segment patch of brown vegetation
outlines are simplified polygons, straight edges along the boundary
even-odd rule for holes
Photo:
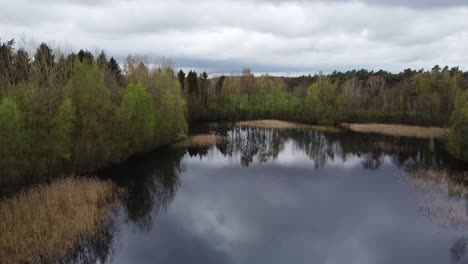
[[[426,127],[414,126],[402,125],[380,124],[349,124],[345,123],[340,126],[346,129],[356,132],[381,134],[385,135],[403,137],[431,138],[440,138],[445,137],[447,133],[447,129],[439,127]]]
[[[69,178],[47,185],[42,185],[18,194],[13,197],[0,201],[0,259],[5,263],[21,263],[52,262],[76,250],[80,244],[98,234],[102,226],[114,215],[119,191],[113,183],[91,179],[85,179]]]
[[[300,128],[307,127],[307,125],[296,123],[277,120],[255,120],[253,121],[246,121],[238,122],[237,121],[236,126],[243,127],[262,128],[287,129]]]
[[[326,133],[337,133],[342,132],[342,129],[332,126],[310,125],[291,122],[276,120],[256,120],[252,121],[245,121],[237,122],[235,126],[242,127],[253,128],[276,129],[292,129],[305,128],[316,131]]]
[[[180,142],[174,144],[174,146],[179,147],[206,147],[217,144],[221,143],[226,140],[226,137],[210,134],[202,134],[198,135],[193,135]]]

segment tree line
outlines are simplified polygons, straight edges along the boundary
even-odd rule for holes
[[[317,124],[337,124],[343,122],[374,122],[450,126],[448,145],[455,156],[468,160],[468,73],[456,68],[434,66],[430,71],[408,69],[396,74],[383,71],[376,72],[363,70],[293,77],[255,76],[250,69],[245,69],[237,76],[218,76],[210,78],[206,72],[199,74],[192,70],[186,73],[181,70],[175,73],[170,61],[162,60],[157,67],[151,67],[143,57],[128,56],[121,66],[113,57],[109,58],[103,51],[97,55],[85,50],[66,54],[41,43],[31,55],[23,48],[15,49],[15,41],[0,42],[0,146],[0,183],[19,178],[52,176],[70,172],[86,172],[127,158],[133,154],[150,150],[158,146],[167,144],[185,135],[188,129],[187,122],[271,118],[275,118]]]
[[[317,124],[333,125],[345,122],[372,122],[432,126],[450,126],[448,145],[451,152],[457,157],[468,160],[468,72],[461,71],[458,67],[450,68],[436,65],[430,70],[414,70],[408,69],[396,74],[381,70],[376,72],[364,70],[331,73],[327,75],[321,73],[314,75],[294,77],[280,77],[265,75],[256,77],[250,69],[243,69],[241,76],[220,76],[208,79],[203,73],[197,80],[197,73],[190,71],[186,78],[184,73],[181,69],[178,74],[181,85],[185,90],[189,103],[190,118],[192,121],[203,120],[207,121],[270,118],[275,118]]]
[[[129,55],[122,70],[113,56],[109,60],[103,51],[96,56],[88,51],[81,50],[77,53],[64,54],[53,50],[45,43],[40,44],[32,55],[24,49],[15,49],[14,40],[0,43],[0,184],[16,183],[26,180],[42,179],[67,173],[91,171],[109,164],[123,160],[136,153],[147,151],[161,145],[167,144],[185,135],[188,129],[186,101],[178,81],[171,68],[163,65],[153,70],[139,59]]]
[[[384,71],[372,72],[364,71],[334,72],[328,75],[320,73],[313,76],[287,77],[279,77],[264,75],[256,77],[249,69],[245,69],[240,76],[221,76],[205,80],[202,88],[201,78],[198,83],[199,90],[191,88],[189,95],[191,99],[190,110],[193,120],[275,118],[281,118],[319,124],[334,124],[342,122],[376,122],[447,126],[456,105],[456,100],[468,88],[468,73],[458,69],[436,66],[429,71],[408,69],[398,74],[394,74]],[[188,85],[188,81],[183,78],[178,79]],[[180,71],[178,76],[184,76],[184,72]]]

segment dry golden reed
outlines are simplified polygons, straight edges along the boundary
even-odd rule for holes
[[[0,201],[0,263],[46,262],[54,260],[74,251],[83,241],[97,234],[102,226],[110,219],[115,211],[118,191],[115,185],[110,182],[87,178],[69,178],[46,185],[42,185]]]
[[[336,133],[342,131],[341,129],[333,126],[329,126],[311,125],[289,122],[277,120],[256,120],[252,121],[246,121],[236,122],[236,126],[242,127],[253,128],[276,129],[293,129],[304,128],[320,132]]]
[[[253,121],[246,121],[238,122],[237,121],[236,126],[243,127],[262,128],[281,129],[289,129],[307,127],[307,125],[300,124],[296,123],[277,120],[255,120]]]
[[[215,135],[209,134],[202,134],[198,135],[194,135],[190,136],[184,140],[175,144],[174,145],[174,146],[179,147],[206,147],[217,144],[221,143],[226,140],[226,138],[222,136]]]
[[[379,124],[349,124],[345,123],[340,126],[355,132],[372,133],[380,134],[392,136],[405,137],[430,138],[440,138],[445,137],[447,133],[447,129],[438,127],[427,127],[415,126],[401,125]]]

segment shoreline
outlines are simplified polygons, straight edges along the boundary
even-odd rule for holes
[[[409,125],[397,124],[390,124],[368,123],[363,124],[351,123],[341,123],[339,126],[349,131],[360,133],[368,133],[385,135],[389,136],[404,137],[410,137],[419,138],[434,139],[434,138],[438,139],[446,137],[448,133],[448,129],[440,127],[426,127]]]

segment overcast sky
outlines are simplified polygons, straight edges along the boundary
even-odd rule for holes
[[[148,55],[152,62],[159,56],[174,58],[177,67],[192,67],[214,73],[238,73],[244,67],[250,67],[256,72],[282,73],[286,74],[309,73],[320,71],[347,70],[356,68],[383,69],[397,72],[406,68],[431,68],[434,64],[457,66],[468,71],[468,0],[364,0],[360,1],[342,0],[313,1],[299,0],[242,0],[238,1],[216,0],[173,0],[169,1],[131,0],[0,0],[0,37],[4,40],[12,38],[33,40],[59,44],[76,50],[81,48],[92,50],[103,49],[109,54],[122,60],[128,54]]]

